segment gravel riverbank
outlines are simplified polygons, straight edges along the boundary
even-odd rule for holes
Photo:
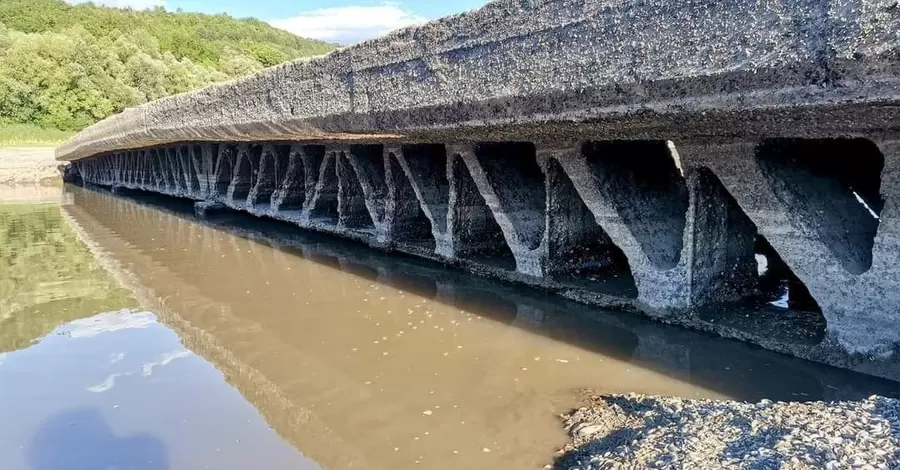
[[[668,397],[650,397],[637,395],[593,396],[589,404],[563,417],[572,441],[557,462],[556,468],[573,470],[663,468],[710,469],[900,469],[900,400],[874,396],[862,401],[826,403],[783,403],[764,400],[756,404],[711,400],[692,400]]]

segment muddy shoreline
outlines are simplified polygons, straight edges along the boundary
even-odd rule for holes
[[[9,147],[0,149],[0,184],[7,185],[33,185],[56,186],[61,185],[62,180],[58,168],[60,162],[55,160],[53,147]]]

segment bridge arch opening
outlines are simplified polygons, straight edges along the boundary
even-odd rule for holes
[[[350,156],[344,151],[337,153],[338,187],[338,202],[339,224],[350,229],[374,230],[374,222],[366,203],[366,194],[359,177],[349,160]]]
[[[757,263],[758,282],[761,298],[764,303],[775,307],[806,312],[822,316],[822,310],[805,285],[793,272],[771,245],[766,238],[758,233],[755,238],[755,256]],[[823,316],[821,321],[825,321]]]
[[[289,150],[288,161],[285,174],[279,190],[278,201],[272,203],[277,205],[276,209],[283,211],[297,211],[302,210],[307,199],[308,190],[307,183],[307,174],[305,162],[306,155],[311,151],[316,151],[309,146],[299,146],[295,145]],[[324,154],[324,148],[320,150]]]
[[[183,146],[179,149],[179,153],[184,173],[186,175],[187,179],[188,190],[191,194],[199,196],[200,190],[200,183],[198,175],[199,169],[197,169],[194,163],[194,156],[195,149],[191,146]]]
[[[396,154],[392,152],[388,154],[388,175],[390,194],[388,199],[389,203],[387,216],[389,220],[392,239],[400,245],[409,246],[423,250],[429,254],[434,253],[436,246],[432,223],[423,210],[423,203],[419,198],[408,176],[402,167]]]
[[[859,275],[868,271],[872,266],[874,241],[877,233],[884,201],[881,195],[881,174],[884,168],[884,156],[876,145],[868,139],[778,139],[765,141],[757,149],[756,160],[777,198],[785,205],[793,225],[803,233],[819,240],[850,274]]]
[[[290,150],[279,146],[267,146],[262,149],[256,182],[251,191],[249,203],[255,206],[262,207],[269,207],[272,203],[272,197],[275,193],[280,175],[283,176],[286,154]]]
[[[214,191],[217,198],[222,199],[226,198],[233,176],[234,167],[236,162],[237,155],[236,148],[232,145],[223,144],[219,146],[219,150],[216,154],[215,161]]]
[[[250,193],[256,182],[260,156],[258,150],[258,146],[247,146],[238,150],[237,162],[229,191],[230,199],[236,203],[241,203],[246,202]]]
[[[403,146],[401,151],[402,155],[395,155],[395,158],[403,157],[405,164],[404,170],[409,182],[417,188],[421,203],[431,215],[430,220],[432,224],[433,234],[446,234],[450,192],[450,184],[447,167],[448,160],[446,147],[441,144],[413,144]]]
[[[461,259],[473,261],[511,271],[516,270],[516,260],[492,211],[484,197],[479,190],[466,164],[459,154],[451,156],[451,185],[450,202],[452,235],[455,254]]]
[[[583,145],[582,152],[605,198],[613,207],[651,264],[662,271],[678,266],[682,253],[689,201],[687,185],[668,142],[663,140],[639,140],[631,141],[619,140],[615,141],[589,141]]]
[[[310,219],[317,223],[334,224],[338,223],[338,180],[336,167],[337,165],[337,152],[329,151],[324,154],[320,165],[316,170],[318,173],[318,180],[315,187],[310,209]]]
[[[551,158],[547,165],[547,215],[549,275],[554,281],[594,291],[635,298],[639,295],[626,255],[597,223],[596,219],[584,202],[558,160]]]
[[[528,250],[536,250],[544,239],[546,203],[545,176],[536,158],[536,152],[534,144],[527,142],[484,142],[475,146],[474,155],[491,189],[498,200],[499,208],[509,221],[518,241]]]

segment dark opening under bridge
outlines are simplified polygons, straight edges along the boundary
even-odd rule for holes
[[[431,258],[474,272],[544,287],[584,302],[639,310],[671,322],[716,329],[695,319],[704,310],[732,311],[752,322],[770,322],[775,331],[789,315],[811,326],[828,325],[813,359],[848,366],[874,358],[895,364],[900,333],[900,8],[894,0],[832,0],[636,2],[504,0],[475,11],[404,30],[306,62],[292,63],[237,81],[131,108],[89,128],[58,148],[58,158],[72,161],[86,183],[156,192],[236,209],[359,240],[376,247]],[[765,298],[786,285],[788,310],[772,312]],[[755,303],[764,306],[754,311],[733,307]]]

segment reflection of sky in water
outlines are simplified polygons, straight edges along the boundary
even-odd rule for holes
[[[33,469],[128,468],[143,469],[208,468],[245,469],[316,468],[270,429],[260,415],[209,363],[184,348],[175,334],[157,322],[151,313],[126,311],[102,314],[62,326],[28,349],[0,355],[0,467],[4,470]]]

